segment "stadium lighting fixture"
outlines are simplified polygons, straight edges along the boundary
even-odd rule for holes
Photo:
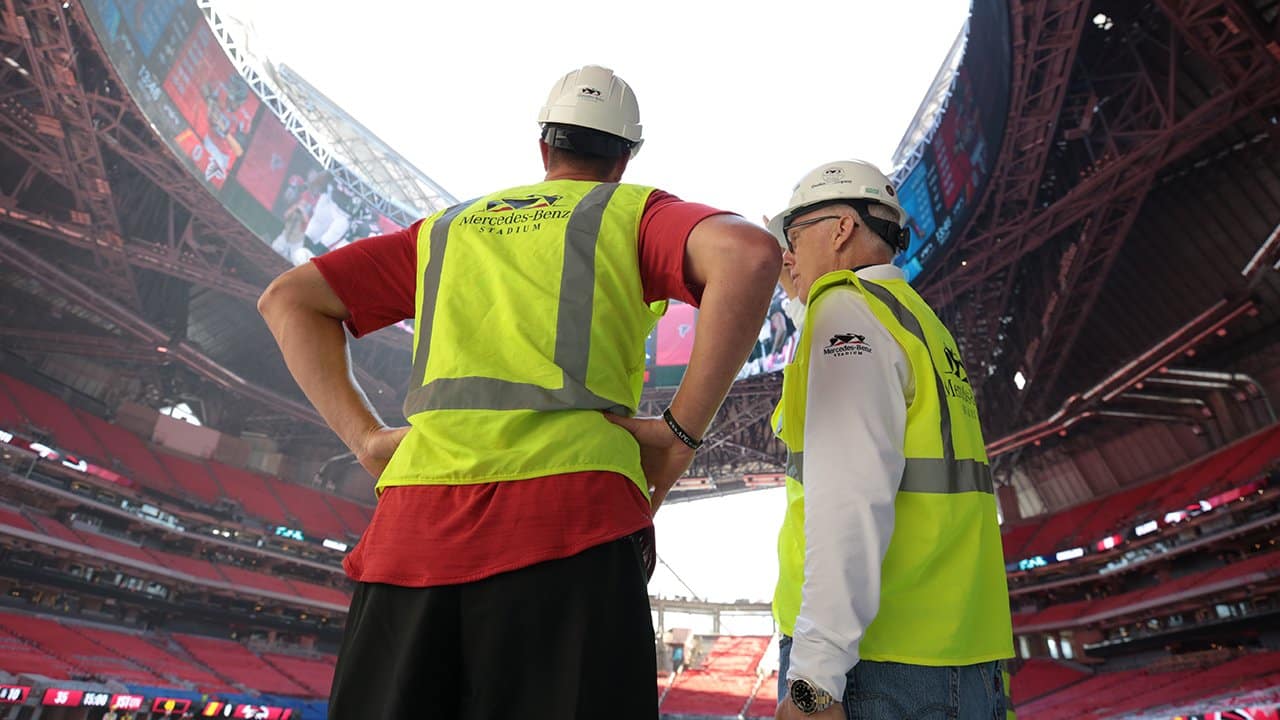
[[[1014,373],[1013,380],[1015,387],[1019,390],[1023,390],[1026,385],[1026,376],[1019,370]]]
[[[1137,526],[1134,530],[1135,535],[1140,537],[1155,532],[1158,528],[1158,521],[1152,520]]]
[[[1104,30],[1109,30],[1113,28],[1114,24],[1112,19],[1104,13],[1099,13],[1093,17],[1093,24],[1098,28]]]
[[[163,345],[159,345],[155,347],[156,352],[164,354],[168,352],[168,347]]]

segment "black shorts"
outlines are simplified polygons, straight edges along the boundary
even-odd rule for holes
[[[567,558],[550,561],[465,584],[422,588],[360,583],[354,593],[329,702],[329,720],[423,719],[428,720],[654,720],[658,717],[655,642],[640,541],[641,533],[597,546]]]

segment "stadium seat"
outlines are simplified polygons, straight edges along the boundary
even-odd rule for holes
[[[52,517],[32,511],[27,515],[30,519],[40,530],[44,534],[71,544],[82,546],[86,545],[84,538],[73,530]]]
[[[144,548],[85,530],[78,533],[86,545],[99,551],[134,560],[146,567],[161,566],[161,562]]]
[[[294,589],[297,595],[318,601],[339,605],[345,607],[349,605],[351,598],[350,592],[293,579],[286,581]]]
[[[297,519],[304,533],[310,536],[321,536],[340,540],[346,537],[347,530],[341,519],[327,502],[320,491],[294,484],[275,478],[267,477],[265,481],[272,491],[281,501],[290,515]]]
[[[36,533],[41,531],[36,526],[17,509],[11,509],[7,507],[0,507],[0,523],[7,526]]]
[[[86,426],[101,442],[104,448],[109,448],[112,455],[122,466],[122,473],[140,484],[170,495],[180,494],[171,478],[156,456],[138,436],[121,427],[86,413],[78,412],[78,416]]]
[[[21,627],[26,617],[7,613],[0,613],[0,669],[16,675],[22,673],[45,675],[53,678],[66,679],[77,673],[77,669],[64,659],[55,656],[42,647],[37,641],[14,630]]]
[[[778,700],[777,683],[778,676],[776,672],[764,677],[756,693],[746,714],[746,718],[771,718],[775,717]]]
[[[1081,623],[1096,622],[1130,612],[1145,612],[1168,602],[1180,600],[1187,595],[1203,594],[1238,585],[1248,579],[1262,580],[1280,573],[1280,551],[1257,554],[1220,568],[1211,568],[1162,582],[1152,587],[1137,588],[1099,599],[1052,604],[1039,612],[1029,613],[1016,613],[1012,616],[1015,629],[1034,628],[1065,628]]]
[[[201,559],[193,558],[152,548],[148,551],[156,557],[160,565],[180,573],[184,573],[193,577],[229,583],[229,579],[218,570],[218,566],[212,563]]]
[[[1052,660],[1034,658],[1026,661],[1011,679],[1011,692],[1015,707],[1021,707],[1040,697],[1088,678],[1089,674]]]
[[[1280,425],[1275,425],[1226,446],[1180,469],[1137,486],[1042,517],[1034,518],[1003,529],[1002,536],[1006,563],[1038,555],[1047,555],[1076,546],[1088,546],[1111,534],[1125,534],[1136,524],[1161,517],[1167,512],[1180,509],[1216,493],[1248,482],[1280,457]]]
[[[351,536],[361,535],[372,517],[372,510],[347,499],[334,496],[325,498],[340,518]]]
[[[328,697],[330,690],[337,657],[329,656],[323,659],[311,659],[287,655],[263,653],[262,659],[308,690],[310,695],[317,697]]]
[[[242,591],[248,591],[254,589],[270,591],[288,597],[295,597],[299,594],[288,582],[275,576],[227,564],[217,566],[220,572]]]
[[[1019,716],[1048,720],[1072,720],[1083,717],[1123,717],[1129,714],[1168,706],[1172,710],[1165,717],[1173,716],[1176,707],[1231,694],[1275,687],[1280,681],[1280,651],[1247,654],[1207,668],[1193,668],[1174,671],[1134,670],[1115,672],[1101,672],[1082,680],[1064,685],[1028,702],[1018,700],[1018,676],[1014,675],[1014,690]]]
[[[738,716],[744,709],[758,682],[757,669],[770,640],[770,637],[748,636],[742,637],[720,636],[697,668],[687,670],[678,676],[660,707],[663,714],[672,714]]]
[[[699,670],[687,670],[678,677],[670,692],[662,703],[660,710],[664,715],[675,714],[725,716],[736,717],[743,709],[757,680],[754,676],[720,674]]]
[[[203,664],[217,669],[234,682],[264,692],[301,696],[313,696],[314,692],[292,680],[244,646],[234,641],[182,634],[175,634],[172,638]]]
[[[17,406],[32,423],[53,434],[54,442],[59,448],[93,460],[104,466],[108,464],[109,455],[83,425],[65,402],[56,397],[12,377],[0,375],[0,382],[6,386]]]
[[[279,499],[273,494],[262,476],[223,464],[212,460],[207,464],[213,476],[225,492],[226,497],[238,503],[246,515],[256,517],[272,525],[292,526],[292,522],[286,515],[284,506]]]
[[[19,430],[29,421],[15,403],[11,394],[4,383],[0,383],[0,426],[11,431]]]
[[[175,489],[184,494],[195,498],[210,506],[217,504],[218,500],[228,495],[216,482],[202,464],[162,452],[155,455],[174,481]]]

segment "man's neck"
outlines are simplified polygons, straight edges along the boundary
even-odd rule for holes
[[[850,258],[842,267],[856,271],[865,268],[878,265],[891,264],[892,259],[887,259],[880,255],[868,255],[864,254]]]
[[[607,180],[594,176],[588,172],[573,170],[557,170],[547,172],[544,181],[566,180],[596,182],[604,182]]]

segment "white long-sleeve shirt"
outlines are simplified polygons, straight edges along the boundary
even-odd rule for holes
[[[894,528],[894,501],[905,466],[904,448],[907,405],[914,398],[915,386],[910,364],[901,346],[873,314],[864,297],[850,287],[830,288],[806,315],[810,357],[804,439],[805,555],[802,601],[791,651],[788,679],[803,678],[840,699],[844,694],[847,673],[859,661],[859,641],[879,609],[881,568]],[[856,271],[859,278],[868,280],[903,279],[902,271],[891,265],[876,265]]]

